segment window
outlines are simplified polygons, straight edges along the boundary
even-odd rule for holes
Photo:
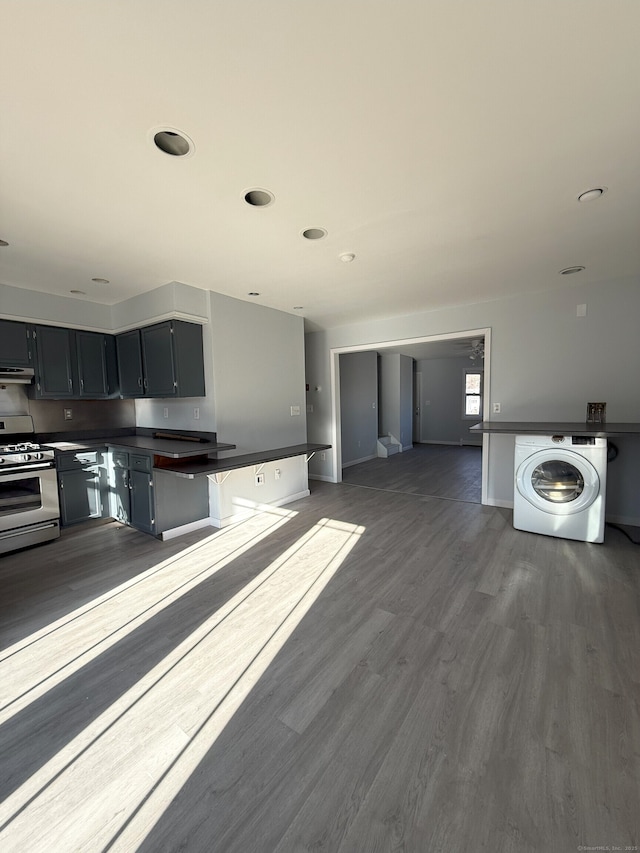
[[[483,372],[472,368],[464,368],[464,375],[463,406],[463,417],[468,418],[481,418],[482,414],[482,394]]]

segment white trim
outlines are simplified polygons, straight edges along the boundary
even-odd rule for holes
[[[513,510],[513,501],[509,500],[497,499],[492,498],[486,501],[487,505],[496,507],[509,509]]]
[[[341,441],[339,356],[344,353],[386,349],[412,344],[475,337],[484,337],[485,344],[483,409],[482,421],[490,421],[491,380],[491,327],[481,329],[463,330],[437,335],[430,335],[396,340],[374,341],[365,344],[331,348],[329,352],[330,362],[331,406],[331,442],[335,451],[332,455],[331,464],[331,482],[338,483],[342,481],[342,454]],[[481,504],[493,505],[488,498],[488,482],[490,443],[490,436],[486,433],[482,433],[482,481]]]
[[[210,322],[208,317],[177,311],[169,311],[149,318],[119,327],[108,327],[74,323],[70,323],[62,320],[53,320],[30,316],[0,314],[0,319],[18,322],[25,322],[31,325],[35,325],[66,328],[74,330],[95,332],[105,334],[115,335],[129,330],[141,328],[171,319],[179,319],[205,326]]]
[[[163,541],[173,539],[192,531],[206,527],[211,525],[211,521],[209,517],[185,524],[178,527],[167,530],[161,533],[160,537]]]
[[[310,480],[314,480],[326,482],[333,483],[335,482],[332,476],[328,475],[320,474],[315,474],[309,473],[308,477]]]

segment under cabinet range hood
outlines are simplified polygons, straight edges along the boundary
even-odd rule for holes
[[[34,377],[34,369],[26,367],[8,367],[0,366],[0,386],[11,384],[30,384]]]

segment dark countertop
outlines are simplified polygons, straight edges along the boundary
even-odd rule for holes
[[[605,423],[601,424],[572,422],[497,422],[483,422],[470,427],[470,431],[492,434],[537,435],[569,435],[603,437],[633,435],[640,436],[640,423]]]
[[[332,445],[308,443],[274,449],[233,455],[223,459],[197,460],[172,463],[162,466],[162,470],[172,472],[180,476],[190,478],[206,475],[226,472],[253,465],[259,465],[264,463],[297,456],[312,454],[318,451],[330,449]]]
[[[235,449],[235,445],[218,443],[214,434],[183,433],[199,440],[184,440],[155,436],[169,431],[140,428],[123,433],[119,431],[111,435],[90,434],[74,437],[58,434],[49,439],[39,435],[38,440],[59,451],[73,451],[80,452],[98,447],[121,447],[129,449],[150,452],[157,455],[175,459],[182,459],[194,456],[202,456]]]

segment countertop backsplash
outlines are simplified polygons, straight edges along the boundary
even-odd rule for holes
[[[85,430],[128,428],[135,429],[135,401],[131,400],[28,400],[28,412],[33,418],[35,433],[54,433],[67,432],[72,433]],[[71,419],[65,419],[65,410],[71,410]]]

